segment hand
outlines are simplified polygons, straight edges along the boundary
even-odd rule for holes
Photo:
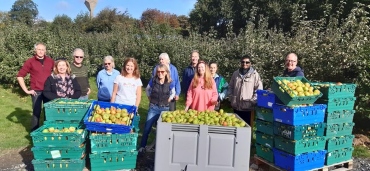
[[[91,89],[89,87],[88,90],[87,94],[88,96],[91,92]]]
[[[213,105],[215,105],[219,102],[217,101],[211,101],[212,106]]]
[[[34,90],[30,90],[25,93],[33,96],[36,96],[37,94]]]
[[[179,101],[179,96],[177,94],[175,97],[176,102],[178,99]]]
[[[173,100],[170,98],[169,97],[168,102],[171,102]]]
[[[189,106],[185,107],[185,111],[188,111],[189,107],[187,107]]]

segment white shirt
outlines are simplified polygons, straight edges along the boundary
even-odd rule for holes
[[[116,97],[115,102],[116,103],[127,105],[135,105],[137,96],[136,97],[137,88],[143,86],[142,82],[140,78],[136,78],[132,77],[133,78],[127,78],[121,75],[119,75],[115,78],[114,83],[118,85],[118,89]]]

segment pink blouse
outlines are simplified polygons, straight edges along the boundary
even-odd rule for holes
[[[212,78],[212,89],[205,89],[204,86],[204,79],[199,79],[200,81],[196,88],[191,87],[194,80],[194,79],[193,79],[188,90],[187,95],[186,106],[189,106],[190,108],[191,109],[199,111],[212,110],[214,110],[215,106],[211,103],[217,101],[218,97],[218,94],[215,81]]]

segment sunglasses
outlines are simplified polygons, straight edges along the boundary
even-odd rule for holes
[[[250,64],[252,62],[248,61],[240,61],[241,64]]]
[[[157,73],[159,73],[163,74],[167,71],[157,71]]]
[[[79,57],[81,59],[85,57],[82,56],[73,56],[78,59]]]
[[[104,65],[110,65],[112,63],[104,63]]]

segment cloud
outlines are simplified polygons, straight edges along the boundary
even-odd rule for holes
[[[62,10],[68,10],[70,7],[69,3],[65,1],[59,1],[57,5],[57,9]]]

